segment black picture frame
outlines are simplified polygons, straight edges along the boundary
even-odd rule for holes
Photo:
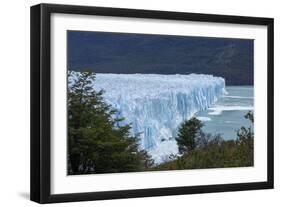
[[[186,13],[161,11],[143,10],[112,8],[81,6],[46,4],[40,4],[31,7],[31,93],[31,150],[30,155],[31,159],[30,190],[30,200],[40,203],[46,203],[97,200],[140,197],[203,193],[231,191],[251,190],[260,189],[272,189],[274,185],[274,146],[273,148],[274,116],[273,99],[274,93],[273,84],[274,40],[274,20],[269,18],[221,15]],[[51,167],[50,156],[51,145],[50,141],[51,117],[50,111],[51,90],[50,79],[51,81],[50,48],[50,36],[51,28],[50,15],[53,13],[59,13],[124,17],[190,21],[199,22],[222,23],[244,24],[253,25],[262,25],[267,26],[267,41],[268,45],[267,52],[267,70],[268,78],[267,91],[268,95],[267,100],[268,107],[267,128],[268,126],[267,139],[267,181],[263,182],[255,182],[231,184],[206,185],[200,186],[175,187],[114,191],[65,194],[51,194],[50,171]]]

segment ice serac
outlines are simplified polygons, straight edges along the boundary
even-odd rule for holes
[[[105,100],[116,109],[118,110],[117,116],[125,118],[124,124],[131,124],[132,128],[132,133],[136,135],[139,134],[142,148],[147,150],[158,163],[162,161],[167,156],[172,153],[177,154],[178,148],[174,138],[177,133],[177,129],[181,122],[193,116],[197,111],[208,109],[219,97],[225,93],[225,81],[223,78],[210,75],[195,74],[183,75],[174,75],[142,74],[96,74],[96,80],[93,86],[98,90],[102,89],[105,91],[104,96]]]

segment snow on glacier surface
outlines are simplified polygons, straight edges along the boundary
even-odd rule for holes
[[[148,151],[157,164],[165,159],[171,154],[178,154],[178,147],[174,138],[177,134],[177,129],[181,122],[191,117],[197,112],[208,108],[221,96],[226,93],[225,88],[225,81],[223,78],[210,75],[197,74],[181,75],[137,74],[105,74],[97,73],[95,81],[93,85],[95,89],[99,90],[103,89],[105,92],[103,95],[105,100],[118,111],[117,116],[126,118],[122,124],[131,124],[131,132],[135,135],[140,134],[141,147]]]

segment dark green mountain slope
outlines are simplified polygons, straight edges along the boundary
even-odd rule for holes
[[[236,39],[178,36],[115,33],[95,32],[88,32],[68,31],[68,69],[73,70],[81,70],[90,69],[97,73],[145,73],[168,74],[183,74],[196,73],[211,74],[225,78],[227,85],[253,85],[253,47],[254,41],[247,39]]]

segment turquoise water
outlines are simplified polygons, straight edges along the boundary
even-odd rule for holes
[[[221,134],[223,138],[227,140],[231,139],[235,139],[237,137],[236,133],[238,129],[242,126],[246,126],[247,127],[251,125],[250,121],[244,118],[244,116],[250,109],[252,112],[254,105],[254,94],[252,86],[227,86],[226,89],[228,93],[220,98],[212,107],[204,111],[201,111],[195,114],[196,117],[201,120],[204,124],[203,131],[208,133],[217,134]]]

